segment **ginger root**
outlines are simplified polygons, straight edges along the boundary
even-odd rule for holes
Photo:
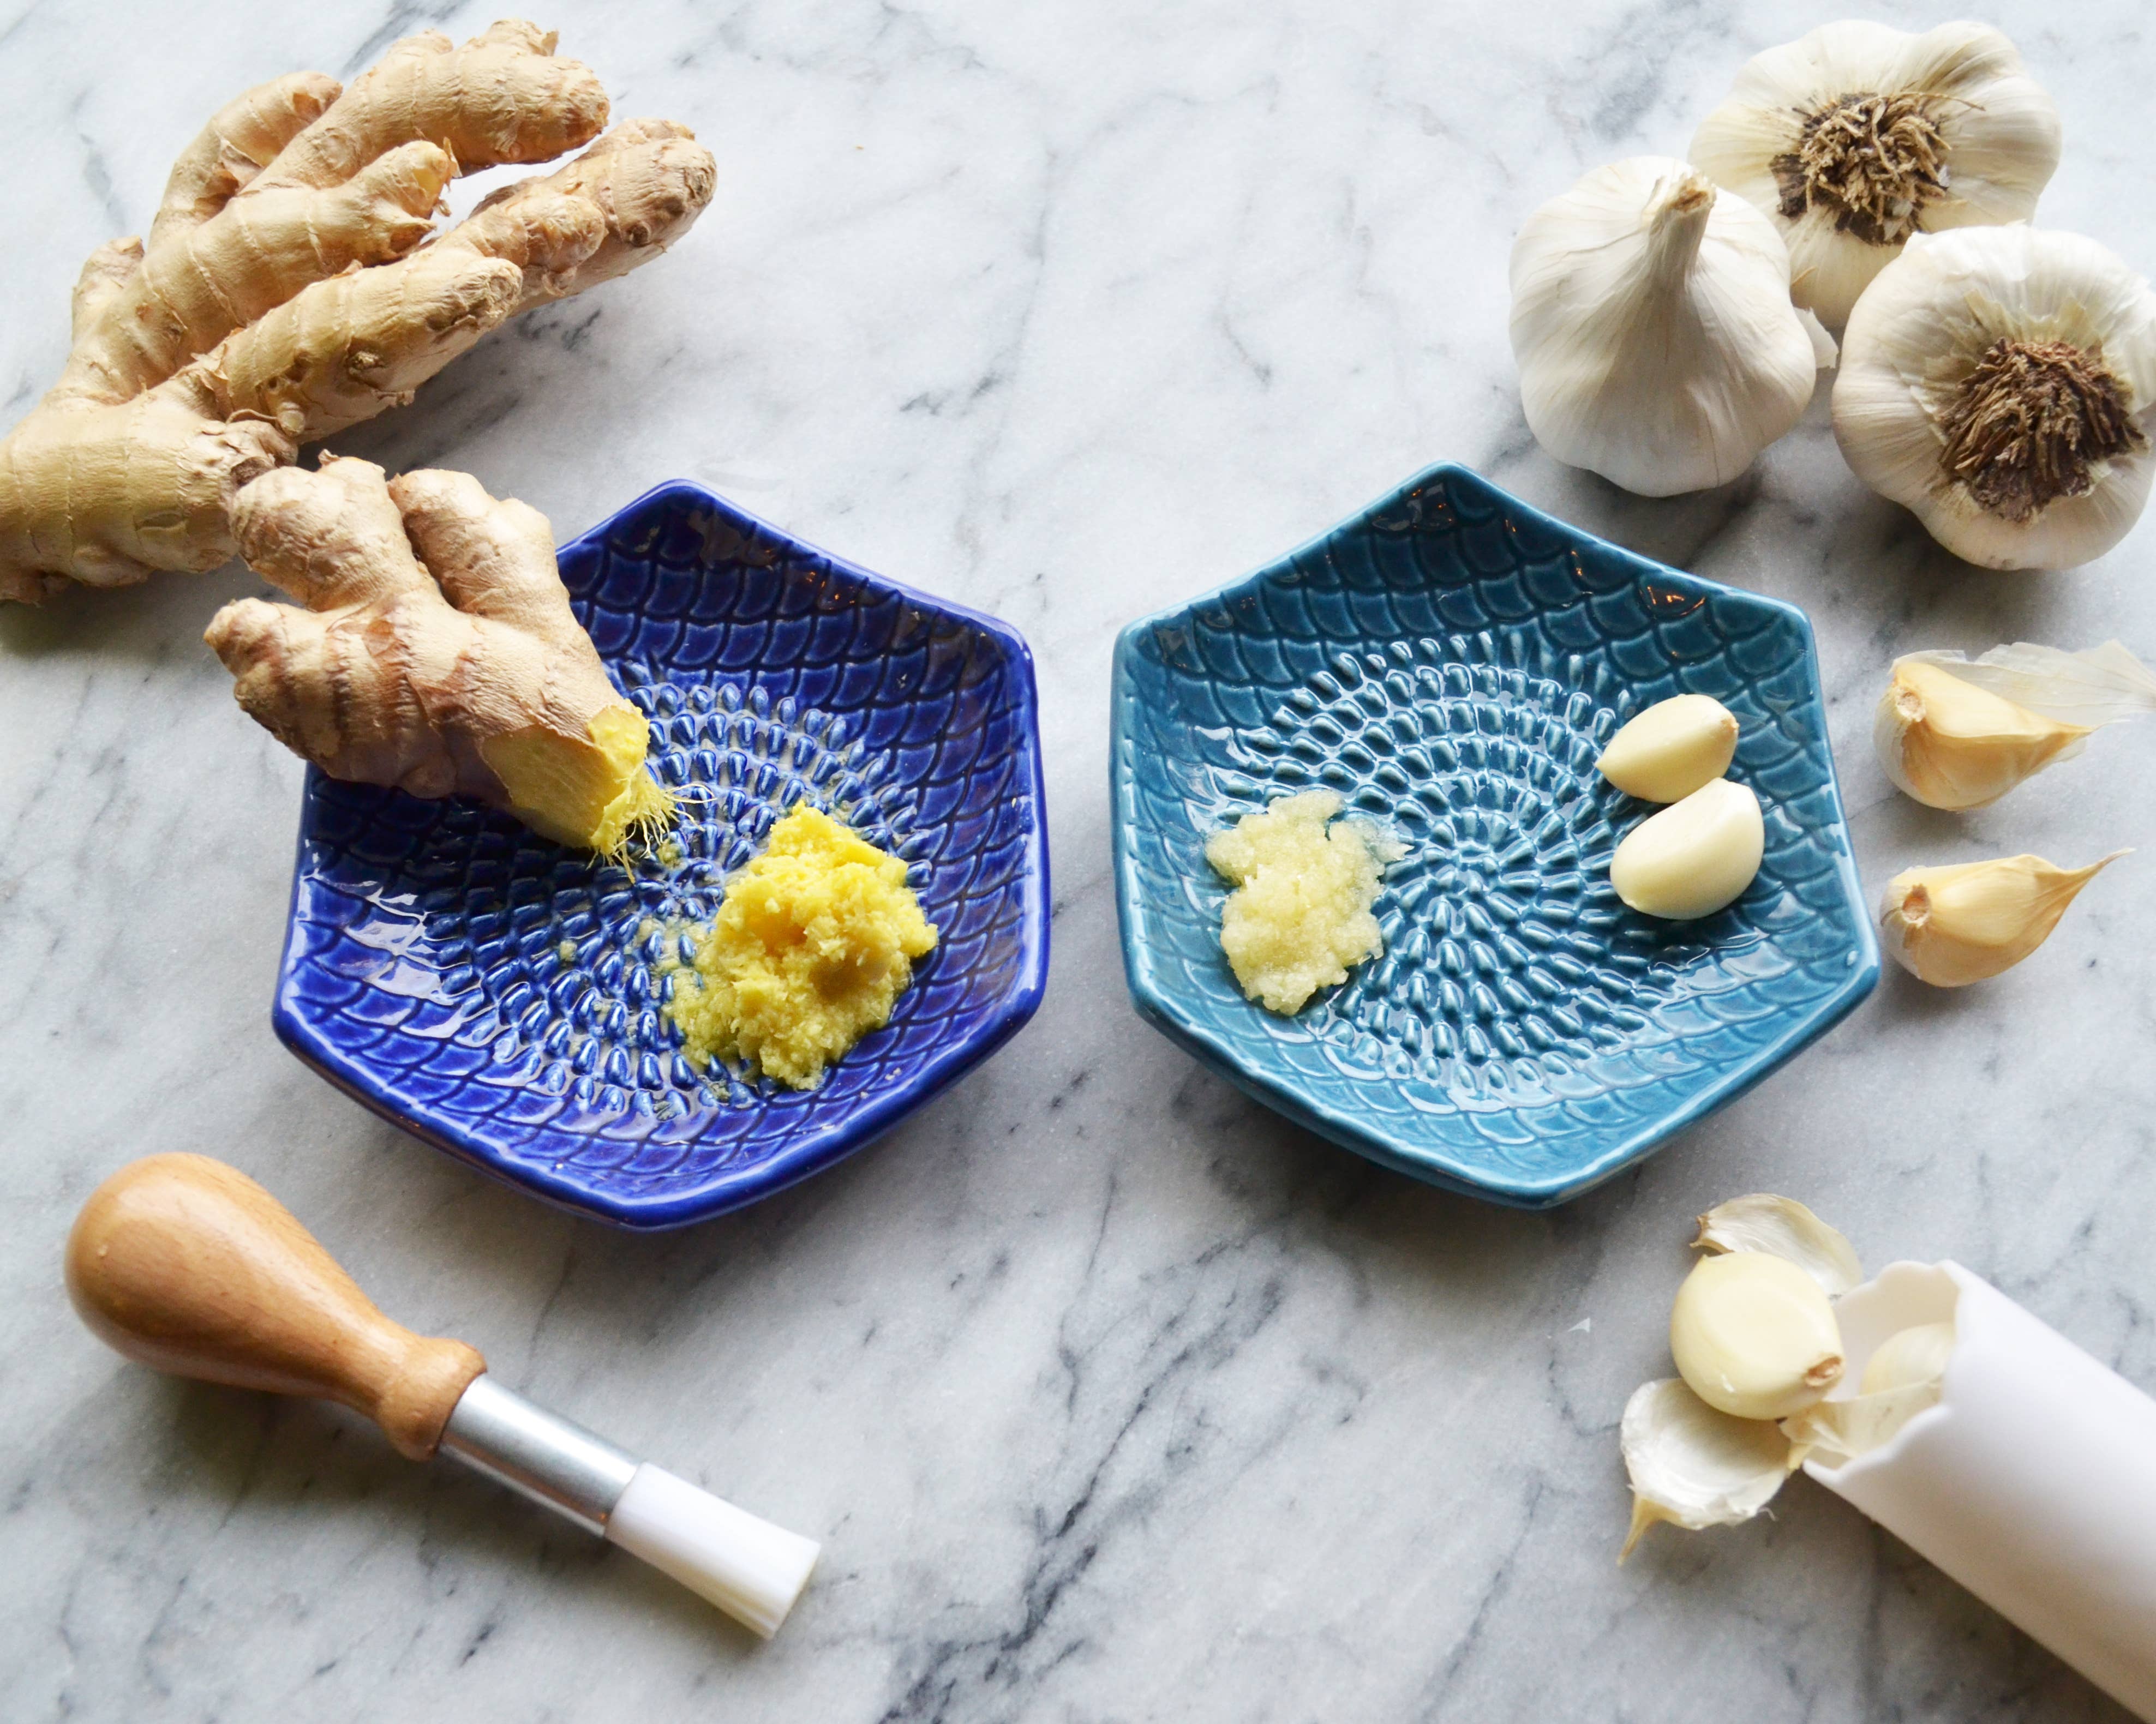
[[[429,239],[443,189],[454,175],[499,164],[542,162],[596,138],[607,121],[608,98],[588,68],[552,54],[556,37],[528,23],[505,20],[461,47],[432,31],[403,40],[347,89],[317,74],[295,74],[250,90],[222,109],[176,163],[147,239],[113,241],[91,256],[74,290],[72,352],[59,382],[0,445],[0,598],[36,603],[74,581],[95,586],[130,585],[157,569],[210,570],[234,554],[228,512],[243,486],[295,459],[299,447],[408,401],[416,388],[511,315],[619,275],[666,249],[710,201],[715,165],[686,127],[665,121],[627,121],[559,172],[503,189],[447,233]]]
[[[318,472],[283,467],[251,480],[234,500],[231,526],[248,563],[306,609],[247,598],[224,606],[204,637],[234,676],[239,704],[281,741],[336,778],[397,787],[420,798],[469,795],[508,809],[546,838],[611,855],[670,824],[675,801],[646,769],[647,721],[612,685],[559,580],[549,522],[523,502],[495,500],[469,475],[420,469],[391,480],[372,463],[325,455]]]

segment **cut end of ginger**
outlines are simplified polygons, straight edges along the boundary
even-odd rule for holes
[[[865,1034],[886,1025],[899,995],[911,984],[912,962],[933,950],[938,937],[906,882],[906,865],[820,811],[799,805],[774,824],[764,851],[730,877],[720,909],[710,926],[693,935],[694,963],[673,967],[675,986],[666,1011],[684,1036],[684,1054],[699,1071],[716,1060],[740,1059],[789,1088],[808,1089]]]
[[[480,744],[480,754],[508,791],[512,813],[543,836],[613,859],[623,855],[633,842],[654,840],[672,825],[675,814],[675,798],[652,777],[645,764],[649,729],[644,714],[625,701],[603,708],[592,719],[583,739],[540,725],[487,739]]]
[[[1334,792],[1314,791],[1280,799],[1212,836],[1206,847],[1207,860],[1236,887],[1226,901],[1221,931],[1221,944],[1245,996],[1284,1016],[1297,1013],[1320,988],[1345,982],[1351,967],[1380,953],[1383,944],[1373,911],[1386,856],[1359,823],[1335,820],[1343,804]]]

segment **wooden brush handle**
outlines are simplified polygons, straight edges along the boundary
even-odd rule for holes
[[[458,1340],[422,1337],[386,1318],[305,1228],[262,1187],[233,1167],[203,1156],[167,1153],[137,1161],[113,1175],[91,1195],[77,1218],[67,1246],[66,1279],[72,1301],[88,1326],[125,1356],[159,1370],[244,1388],[335,1400],[374,1419],[401,1452],[417,1460],[431,1457],[459,1398],[486,1366],[479,1352]]]

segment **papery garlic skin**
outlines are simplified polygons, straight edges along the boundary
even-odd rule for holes
[[[1741,896],[1757,875],[1763,857],[1763,819],[1756,795],[1748,786],[1719,778],[1644,820],[1620,843],[1611,859],[1610,879],[1621,900],[1637,911],[1668,920],[1694,920],[1714,914]]]
[[[1671,1348],[1682,1380],[1711,1408],[1739,1419],[1779,1419],[1797,1414],[1822,1398],[1839,1379],[1844,1368],[1840,1340],[1830,1303],[1820,1285],[1804,1269],[1784,1258],[1760,1252],[1736,1252],[1709,1257],[1698,1262],[1681,1287],[1671,1311]]]
[[[1614,788],[1640,799],[1664,803],[1675,803],[1725,774],[1732,759],[1739,732],[1738,720],[1720,702],[1703,695],[1684,694],[1655,703],[1629,720],[1612,737],[1597,762],[1597,769]]]
[[[1799,1460],[1774,1423],[1734,1418],[1707,1405],[1681,1379],[1661,1379],[1641,1385],[1628,1400],[1620,1424],[1620,1447],[1635,1498],[1630,1525],[1618,1560],[1622,1563],[1649,1527],[1662,1521],[1691,1530],[1740,1523],[1753,1517],[1771,1500]]]
[[[2064,870],[2033,854],[1952,866],[1911,869],[1895,877],[1882,899],[1880,923],[1887,949],[1909,972],[1936,987],[1958,987],[1994,977],[2025,959],[2046,940],[2069,905],[2092,877],[2128,851],[2123,849],[2079,870]]]
[[[1711,1253],[1760,1252],[1785,1259],[1809,1274],[1830,1299],[1840,1296],[1862,1280],[1861,1262],[1848,1239],[1799,1202],[1773,1193],[1753,1193],[1723,1201],[1697,1219],[1698,1231],[1692,1248]]]
[[[1675,158],[1642,156],[1595,170],[1527,218],[1511,254],[1512,341],[1520,371],[1523,411],[1533,435],[1555,457],[1643,495],[1666,495],[1722,485],[1741,475],[1761,449],[1793,426],[1812,395],[1820,361],[1813,335],[1790,301],[1788,254],[1770,220]]]
[[[2047,718],[1962,679],[1939,664],[1907,656],[1897,661],[1875,716],[1874,745],[1883,769],[1899,789],[1925,805],[1946,811],[1985,807],[2037,772],[2077,752],[2089,729]]]
[[[1789,249],[1795,304],[1813,310],[1830,330],[1840,331],[1865,290],[1914,233],[2028,220],[2060,159],[2061,139],[2057,110],[2004,34],[1987,25],[1958,21],[1914,35],[1864,20],[1825,24],[1793,43],[1758,54],[1741,69],[1728,97],[1703,121],[1690,147],[1694,165],[1774,219]]]
[[[1832,401],[1835,436],[1853,470],[1872,490],[1912,509],[1941,545],[1971,562],[1994,568],[2065,568],[2087,562],[2115,546],[2140,516],[2156,475],[2147,421],[2156,400],[2156,297],[2139,275],[2102,245],[2077,235],[2013,225],[1917,236],[1878,276],[1850,317]]]

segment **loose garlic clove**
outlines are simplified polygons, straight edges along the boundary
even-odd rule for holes
[[[1729,95],[1699,126],[1689,157],[1718,183],[1740,193],[1778,225],[1789,251],[1795,300],[1839,331],[1861,293],[1912,235],[1928,229],[2028,220],[2061,156],[2057,111],[2006,37],[1989,25],[1953,22],[1915,35],[1865,20],[1826,23],[1794,42],[1758,54],[1742,68]]]
[[[1732,762],[1738,735],[1738,721],[1722,704],[1706,695],[1686,694],[1661,700],[1634,716],[1614,734],[1597,762],[1598,770],[1614,788],[1640,799],[1662,803],[1675,803],[1722,776]]]
[[[1756,1515],[1779,1490],[1794,1466],[1789,1444],[1773,1423],[1733,1418],[1709,1407],[1680,1379],[1663,1379],[1643,1384],[1629,1399],[1621,1420],[1620,1446],[1635,1499],[1630,1526],[1618,1561],[1624,1562],[1649,1526],[1663,1521],[1691,1530],[1739,1523]]]
[[[2062,870],[2041,857],[2027,854],[1970,864],[1908,870],[1892,880],[1881,904],[1880,922],[1889,951],[1909,972],[1936,987],[1958,987],[1996,976],[2020,962],[2043,943],[2080,890],[2106,865],[2130,852],[2120,849],[2081,870]]]
[[[1822,1398],[1842,1375],[1843,1360],[1839,1328],[1825,1292],[1807,1271],[1785,1259],[1763,1252],[1741,1251],[1706,1258],[1697,1265],[1679,1290],[1671,1317],[1671,1348],[1681,1376],[1702,1401],[1722,1413],[1748,1419],[1778,1419],[1793,1415]]]
[[[1714,1253],[1762,1252],[1786,1260],[1805,1271],[1830,1298],[1837,1297],[1857,1285],[1863,1278],[1861,1261],[1847,1238],[1795,1199],[1759,1193],[1725,1201],[1697,1219],[1699,1231],[1693,1248]]]
[[[1955,1326],[1951,1320],[1914,1326],[1895,1331],[1876,1347],[1867,1362],[1860,1383],[1861,1393],[1866,1396],[1939,1382],[1943,1378],[1955,1343]]]
[[[1763,856],[1763,819],[1756,795],[1745,785],[1718,778],[1645,820],[1620,842],[1611,860],[1610,879],[1620,899],[1635,911],[1669,920],[1696,920],[1715,913],[1740,897],[1757,875]]]
[[[1667,495],[1729,483],[1800,417],[1815,389],[1825,336],[1791,305],[1788,252],[1769,219],[1678,160],[1646,156],[1598,168],[1528,217],[1512,251],[1510,336],[1520,372],[1522,411],[1533,435],[1553,456],[1643,495]]]
[[[1898,659],[1875,716],[1874,741],[1882,767],[1897,788],[1926,806],[1951,811],[1984,807],[2042,768],[2076,752],[2090,731],[2087,727],[2056,721],[1959,678],[1941,664],[1914,658]]]

